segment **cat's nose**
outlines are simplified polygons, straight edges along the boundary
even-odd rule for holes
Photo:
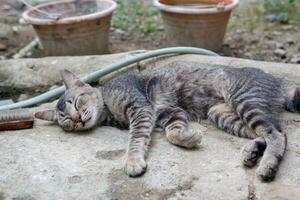
[[[78,114],[74,114],[72,117],[72,121],[76,123],[81,122],[81,118],[80,114],[76,113]]]

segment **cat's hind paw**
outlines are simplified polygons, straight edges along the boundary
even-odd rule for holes
[[[125,172],[131,177],[136,177],[140,176],[145,173],[147,168],[147,164],[144,158],[139,156],[132,156],[128,155],[125,160],[124,169]]]
[[[190,129],[186,131],[181,131],[177,129],[173,129],[168,132],[167,135],[168,140],[173,144],[187,148],[193,148],[197,146],[201,143],[202,137],[201,132],[193,129]]]
[[[278,170],[278,168],[279,164],[277,159],[275,158],[271,158],[266,161],[262,161],[256,171],[256,173],[259,179],[265,182],[267,182],[272,181],[275,177],[276,173]]]

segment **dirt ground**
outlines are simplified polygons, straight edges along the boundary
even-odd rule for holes
[[[289,63],[300,63],[300,1],[296,2],[293,9],[289,11],[289,16],[288,21],[281,23],[276,20],[276,15],[266,11],[263,1],[252,0],[248,1],[241,1],[240,5],[232,14],[225,38],[223,51],[219,52],[221,55],[259,60]],[[144,1],[130,0],[122,1],[118,0],[118,9],[114,12],[111,29],[110,38],[110,48],[112,53],[122,52],[140,49],[151,49],[162,48],[168,46],[165,39],[163,24],[158,11],[152,4],[152,0],[142,0]],[[27,25],[23,25],[23,20],[19,18],[26,6],[19,3],[12,3],[15,1],[0,0],[0,59],[6,59],[10,58],[24,46],[34,39],[35,34],[31,27]],[[35,57],[30,52],[27,57]]]

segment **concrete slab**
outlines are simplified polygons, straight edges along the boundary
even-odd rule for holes
[[[260,183],[255,174],[255,169],[246,169],[241,165],[240,153],[243,146],[248,140],[230,136],[215,128],[206,121],[201,122],[202,127],[196,123],[191,124],[197,128],[207,127],[200,148],[193,150],[186,150],[170,144],[159,130],[154,133],[148,160],[148,172],[140,178],[129,178],[122,170],[122,158],[127,146],[128,136],[127,131],[123,131],[110,127],[100,127],[85,133],[65,133],[60,128],[49,123],[37,120],[33,129],[1,132],[0,137],[0,199],[30,200],[39,199],[47,200],[58,199],[74,199],[91,200],[95,199],[126,200],[145,199],[196,200],[203,199],[207,200],[278,199],[299,199],[300,175],[300,115],[284,113],[281,118],[283,126],[288,136],[288,144],[287,151],[276,178],[272,183]],[[249,63],[264,66],[272,72],[273,68],[268,66],[279,66],[279,64],[266,63],[251,61],[242,61],[242,63]],[[145,64],[159,66],[161,62],[168,62],[164,59],[139,63],[141,67]],[[278,69],[292,78],[300,75],[286,70],[285,65]],[[53,106],[53,103],[31,109],[36,110]],[[237,59],[231,59],[231,62],[224,63],[233,66]],[[212,63],[214,58],[203,59]],[[180,56],[181,60],[186,58],[191,56]],[[299,70],[300,66],[295,65],[295,69]],[[276,73],[280,76],[279,70]]]

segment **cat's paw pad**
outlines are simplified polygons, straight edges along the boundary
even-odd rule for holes
[[[259,157],[259,151],[257,147],[250,142],[251,143],[246,144],[243,149],[242,152],[242,161],[245,167],[251,167],[255,166]]]
[[[259,167],[257,168],[256,173],[259,179],[266,182],[272,181],[275,177],[276,173],[278,170],[278,162],[273,160],[271,160],[264,162],[260,163]]]
[[[201,143],[202,137],[202,136],[201,132],[193,129],[190,129],[186,131],[180,131],[176,129],[173,129],[167,133],[167,137],[170,142],[176,145],[181,146],[187,148],[193,148],[197,146]]]
[[[129,156],[127,156],[126,160],[125,158],[124,171],[131,177],[135,177],[140,176],[145,173],[147,166],[147,164],[143,157]]]

